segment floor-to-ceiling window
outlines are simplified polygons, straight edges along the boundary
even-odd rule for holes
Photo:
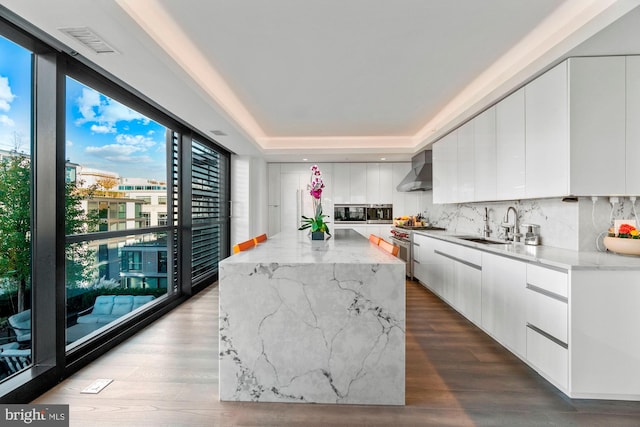
[[[59,379],[101,354],[191,295],[194,288],[212,283],[216,278],[218,260],[227,255],[229,215],[229,153],[189,127],[186,122],[138,95],[84,63],[47,45],[22,28],[4,20],[4,15],[0,22],[0,402],[17,402],[56,383]],[[193,161],[192,140],[198,137],[207,165]],[[197,182],[199,204],[192,199],[193,170],[205,173]],[[10,366],[1,359],[13,354]],[[198,249],[197,262],[192,260],[192,252]],[[199,246],[192,245],[194,232]]]
[[[31,171],[31,70],[32,52],[0,36],[0,379],[6,378],[31,365]]]
[[[66,247],[67,343],[72,344],[112,326],[121,319],[167,293],[167,279],[171,269],[167,262],[169,224],[161,219],[167,215],[167,128],[154,120],[99,91],[68,76],[66,82],[65,156],[67,168],[76,169],[66,183],[65,221]],[[142,216],[143,211],[156,215]]]

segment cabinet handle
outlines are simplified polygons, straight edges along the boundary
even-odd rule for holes
[[[421,263],[417,260],[415,259],[414,259],[413,262],[419,264]]]
[[[412,244],[415,246],[420,246],[420,244],[418,243],[413,242]]]
[[[445,257],[453,260],[457,262],[461,263],[478,270],[482,270],[482,266],[474,264],[465,260],[463,260],[454,256],[444,253],[438,250],[434,250],[434,253]]]
[[[526,327],[539,334],[553,342],[558,345],[566,349],[568,349],[568,344],[558,339],[537,327],[527,322]]]
[[[536,286],[529,283],[527,283],[526,288],[532,291],[543,295],[548,297],[559,301],[564,303],[568,303],[568,298],[550,291],[544,289]]]

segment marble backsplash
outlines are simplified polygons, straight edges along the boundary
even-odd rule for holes
[[[491,237],[504,238],[504,229],[500,226],[505,220],[505,215],[509,206],[515,207],[519,214],[519,222],[536,224],[540,225],[541,244],[564,249],[587,251],[603,250],[602,240],[613,219],[627,219],[635,217],[633,206],[629,199],[621,199],[612,207],[608,198],[599,198],[594,202],[589,198],[580,198],[576,201],[564,201],[560,198],[455,204],[433,204],[431,190],[423,194],[423,205],[429,222],[436,226],[443,227],[454,233],[480,235],[484,232],[484,223],[485,207],[488,208]],[[508,222],[513,223],[513,214],[511,214]]]

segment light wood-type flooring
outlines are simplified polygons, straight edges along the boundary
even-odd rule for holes
[[[416,282],[407,281],[406,402],[405,407],[218,402],[217,329],[218,288],[212,286],[38,398],[34,403],[65,403],[70,405],[71,427],[108,426],[131,427],[154,426],[420,426],[640,426],[640,402],[624,402],[589,400],[571,400],[563,395],[522,362]],[[98,378],[111,378],[115,381],[97,395],[80,394],[81,390]]]

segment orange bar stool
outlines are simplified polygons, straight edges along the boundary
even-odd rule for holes
[[[370,234],[369,239],[370,242],[376,245],[379,245],[381,239],[380,237],[373,234]]]
[[[239,252],[241,251],[245,251],[254,247],[256,244],[254,239],[252,239],[236,244],[233,248],[233,250],[234,254]]]
[[[400,248],[401,247],[392,244],[383,239],[381,239],[379,243],[379,246],[394,256],[397,256],[399,252]]]
[[[262,234],[260,235],[253,238],[253,239],[256,244],[256,245],[267,240],[267,236],[266,234]]]

